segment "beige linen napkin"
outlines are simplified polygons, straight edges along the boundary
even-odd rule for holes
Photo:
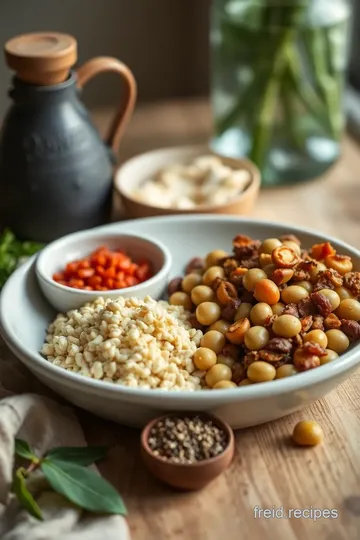
[[[38,521],[21,508],[11,492],[12,473],[14,462],[14,437],[25,439],[34,449],[39,456],[43,455],[48,449],[59,446],[82,446],[86,444],[81,428],[75,415],[71,409],[59,405],[50,399],[33,394],[13,395],[1,385],[4,373],[4,362],[0,371],[0,540],[130,540],[127,524],[123,517],[115,515],[111,516],[96,515],[84,512],[70,504],[61,496],[50,490],[40,472],[32,481],[32,489],[44,516],[44,521]]]

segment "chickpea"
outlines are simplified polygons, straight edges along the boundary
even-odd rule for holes
[[[300,446],[314,446],[319,444],[324,440],[323,431],[321,427],[317,422],[313,421],[302,421],[297,423],[294,429],[292,437],[296,444]]]
[[[313,268],[309,270],[310,275],[311,279],[315,279],[319,273],[327,270],[327,268],[324,264],[320,262],[316,262],[316,266]]]
[[[327,268],[325,264],[321,262],[318,262],[317,265],[319,272],[322,272],[327,270]]]
[[[272,281],[273,281],[279,286],[289,282],[292,278],[294,274],[293,270],[289,268],[280,268],[275,270],[273,274],[269,276]]]
[[[259,350],[265,347],[269,340],[270,336],[268,330],[262,326],[254,326],[248,330],[245,335],[244,340],[246,347],[251,350]]]
[[[263,267],[262,269],[265,273],[267,277],[270,277],[276,269],[276,267],[275,265],[271,263]]]
[[[326,349],[328,341],[326,334],[322,330],[318,329],[314,329],[316,330],[309,331],[304,337],[304,341],[307,342],[311,341],[314,342],[318,343],[319,345],[325,349]]]
[[[194,273],[190,273],[185,276],[182,281],[182,287],[183,291],[187,293],[191,293],[191,292],[195,286],[199,285],[202,283],[202,279],[201,275]]]
[[[253,307],[252,303],[242,302],[239,307],[235,315],[234,320],[235,321],[239,320],[240,318],[244,318],[244,317],[248,318],[250,317],[250,313]]]
[[[201,370],[208,370],[217,363],[217,357],[214,351],[209,348],[202,346],[196,350],[193,357],[194,363],[197,368]]]
[[[228,256],[228,253],[222,250],[214,250],[207,255],[205,260],[206,268],[209,268],[213,266],[217,266],[219,261],[224,258]]]
[[[292,364],[285,364],[276,369],[276,379],[284,378],[295,375],[298,373],[294,365]]]
[[[215,298],[215,294],[213,290],[209,287],[205,285],[197,285],[192,289],[191,294],[191,299],[194,304],[198,306],[199,305],[204,302],[212,302]]]
[[[272,309],[269,304],[268,304],[261,302],[252,307],[250,315],[251,322],[255,325],[262,326],[264,326],[265,322],[267,321],[269,317],[272,317],[273,313]]]
[[[282,242],[286,242],[290,241],[300,246],[301,244],[301,243],[300,239],[296,236],[290,233],[288,234],[286,234],[279,236],[279,238]]]
[[[231,381],[232,376],[232,372],[230,368],[224,364],[215,364],[207,373],[205,377],[205,381],[207,385],[212,389],[218,382],[223,381]]]
[[[236,388],[237,386],[234,382],[226,380],[224,380],[216,383],[213,387],[213,389],[221,389]]]
[[[240,382],[239,382],[238,386],[244,386],[252,384],[252,382],[247,378],[244,379]]]
[[[297,286],[303,287],[309,294],[313,291],[313,286],[311,282],[309,281],[299,281],[301,282],[297,282]]]
[[[344,300],[353,297],[351,293],[347,288],[343,287],[337,287],[339,288],[335,288],[335,292],[337,293],[340,298],[340,300]]]
[[[230,326],[230,327],[226,334],[227,339],[233,344],[238,345],[242,344],[244,342],[244,338],[246,333],[250,328],[250,323],[249,319],[245,318],[241,318]]]
[[[273,314],[276,315],[280,316],[283,312],[285,308],[285,304],[281,303],[283,302],[279,302],[271,306],[271,307]]]
[[[224,278],[225,274],[224,270],[222,267],[218,266],[211,266],[211,267],[207,269],[203,275],[203,283],[206,285],[211,286],[211,285],[216,278]]]
[[[281,297],[282,301],[286,304],[293,303],[297,304],[303,299],[308,297],[309,295],[308,291],[303,287],[295,285],[290,285],[281,292]]]
[[[273,250],[282,245],[282,243],[279,239],[275,238],[268,238],[263,241],[259,248],[259,254],[271,254]]]
[[[205,326],[208,326],[216,322],[220,318],[221,312],[219,305],[214,302],[203,302],[197,307],[196,312],[196,317],[199,323]]]
[[[300,257],[301,253],[301,249],[300,245],[293,241],[289,240],[285,240],[284,242],[283,240],[283,245],[287,246],[293,249],[298,256]]]
[[[344,275],[347,273],[352,271],[353,265],[352,260],[348,257],[335,254],[336,255],[328,255],[325,259],[325,263],[327,267],[336,270],[339,274]]]
[[[204,273],[204,268],[195,268],[191,270],[191,273],[193,273],[201,276],[202,277]],[[188,275],[188,273],[185,274]]]
[[[261,268],[263,268],[268,265],[272,264],[272,258],[270,254],[262,253],[259,257],[259,261]]]
[[[320,357],[320,365],[323,365],[335,360],[336,359],[340,356],[334,351],[330,349],[325,349],[327,354],[324,356]]]
[[[262,270],[258,268],[254,268],[252,269],[251,269],[247,272],[246,273],[243,278],[243,285],[245,289],[251,292],[253,292],[255,288],[255,286],[258,281],[263,279],[267,277],[266,273]]]
[[[345,333],[340,330],[336,329],[330,329],[326,333],[328,340],[328,348],[334,351],[339,354],[343,353],[349,346],[350,344],[349,340]]]
[[[187,293],[179,291],[172,294],[169,299],[169,303],[172,305],[182,306],[187,310],[191,310],[192,306],[192,302],[190,297]]]
[[[223,364],[227,366],[231,369],[232,369],[235,363],[235,359],[230,356],[227,356],[223,354],[219,354],[217,357],[217,363],[219,364]]]
[[[279,289],[276,284],[272,281],[268,279],[262,279],[256,282],[254,291],[254,295],[255,299],[259,302],[263,302],[267,303],[271,305],[278,303],[280,299],[280,293]]]
[[[360,321],[360,302],[352,298],[348,298],[341,301],[335,313],[341,319],[347,319],[356,321]]]
[[[302,328],[301,321],[296,317],[288,314],[284,314],[279,316],[273,323],[272,328],[273,332],[279,336],[287,338],[293,337],[300,333]]]
[[[340,298],[337,293],[333,290],[329,289],[323,289],[319,291],[319,292],[327,298],[330,302],[332,310],[333,311],[339,307],[340,303]]]
[[[224,335],[220,332],[216,330],[210,330],[204,334],[200,342],[201,346],[213,350],[217,355],[221,352],[224,346],[226,341]]]
[[[220,332],[224,335],[225,335],[231,324],[229,322],[222,319],[220,319],[214,323],[210,326],[209,330],[212,330]]]
[[[253,383],[258,383],[270,381],[274,379],[276,375],[276,370],[274,366],[266,362],[262,361],[255,361],[248,367],[247,374],[248,379]]]

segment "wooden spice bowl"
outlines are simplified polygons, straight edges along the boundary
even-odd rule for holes
[[[228,424],[217,417],[206,413],[173,413],[156,418],[149,422],[144,428],[141,434],[141,453],[144,464],[153,475],[165,483],[175,488],[182,490],[198,490],[203,488],[223,472],[230,464],[233,458],[235,449],[234,436],[232,429]],[[196,416],[206,420],[211,420],[215,426],[224,431],[227,437],[227,445],[223,452],[212,458],[188,464],[175,463],[155,455],[151,449],[148,442],[151,429],[160,421],[170,417],[191,418]]]
[[[120,166],[115,175],[114,183],[115,187],[115,195],[120,201],[120,206],[123,205],[127,218],[139,218],[169,215],[187,215],[196,213],[238,215],[247,215],[251,213],[258,197],[261,181],[261,175],[254,163],[247,159],[238,159],[222,156],[214,152],[205,145],[189,145],[157,149],[135,156]],[[188,163],[200,155],[213,155],[219,157],[223,164],[235,169],[244,169],[250,173],[250,180],[246,188],[235,197],[229,199],[226,203],[214,205],[199,205],[192,209],[180,209],[168,207],[157,206],[138,201],[133,195],[133,191],[163,168],[171,165]]]

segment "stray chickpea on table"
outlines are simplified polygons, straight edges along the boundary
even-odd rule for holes
[[[237,196],[247,187],[251,179],[250,173],[244,169],[234,169],[222,163],[220,158],[213,155],[197,157],[192,163],[183,165],[179,164],[170,165],[162,169],[131,193],[138,201],[164,208],[191,209],[203,205],[214,205],[223,204]]]
[[[305,420],[297,423],[294,428],[292,437],[295,443],[299,446],[315,446],[319,444],[323,441],[324,436],[323,431],[320,425],[316,421]]]

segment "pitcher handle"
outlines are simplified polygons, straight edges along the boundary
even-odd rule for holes
[[[77,86],[82,89],[86,83],[95,76],[101,73],[109,71],[119,74],[125,83],[125,94],[120,103],[119,108],[111,124],[107,135],[104,140],[116,154],[125,129],[133,113],[136,101],[137,93],[137,87],[135,79],[130,69],[123,63],[117,59],[112,57],[97,57],[88,61],[77,69]]]

